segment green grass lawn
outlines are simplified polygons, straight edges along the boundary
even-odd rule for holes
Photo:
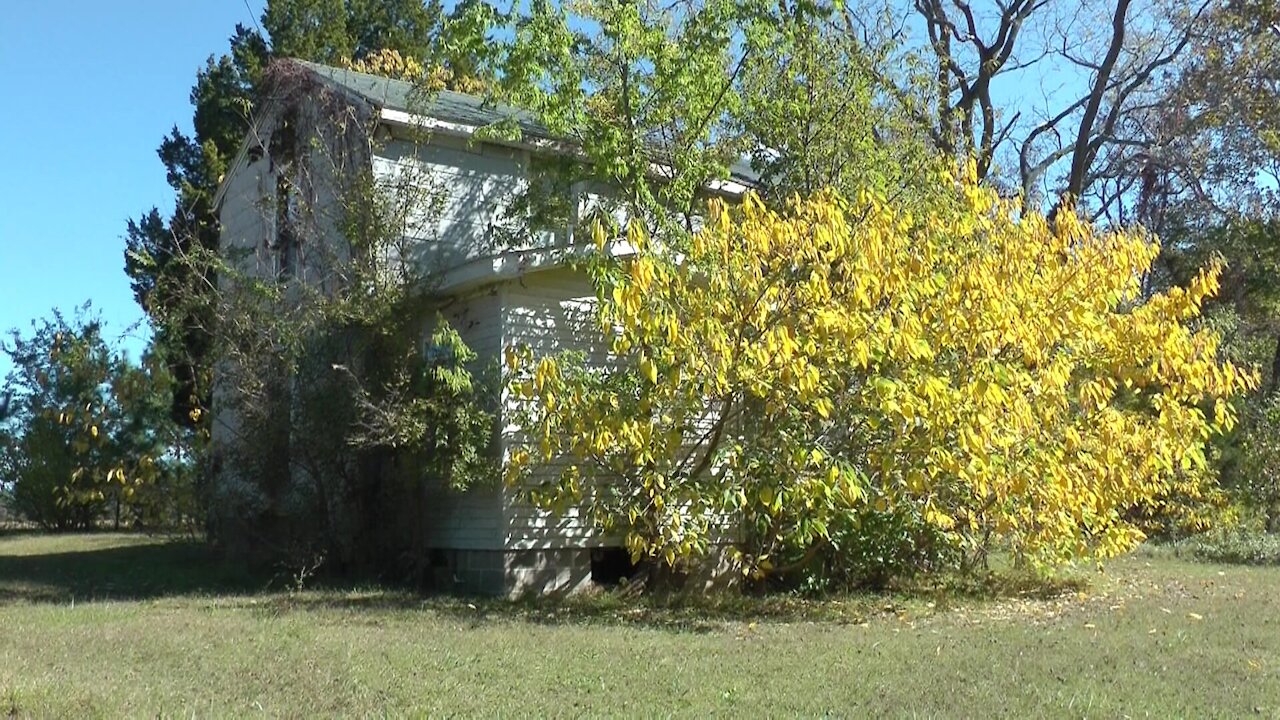
[[[939,602],[928,597],[862,597],[816,604],[784,601],[710,602],[697,607],[604,599],[538,604],[422,598],[393,590],[333,588],[296,592],[211,561],[199,544],[117,535],[0,537],[0,716],[383,716],[774,715],[831,716],[1280,717],[1280,569],[1192,564],[1166,554],[1146,553],[1113,562],[1104,574],[1090,573],[1088,590],[1047,599],[1017,598]]]

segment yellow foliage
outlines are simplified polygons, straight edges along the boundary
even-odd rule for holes
[[[413,57],[401,55],[397,50],[385,48],[354,61],[348,60],[343,63],[351,70],[396,79],[414,81],[422,79],[426,73],[425,66]]]
[[[846,199],[828,191],[776,212],[751,195],[737,208],[714,202],[703,230],[682,241],[649,242],[634,224],[627,234],[635,256],[599,273],[600,320],[614,353],[610,371],[575,370],[570,358],[509,353],[512,385],[525,400],[521,425],[532,441],[507,473],[510,483],[525,482],[530,469],[568,457],[568,471],[540,485],[537,497],[549,508],[581,502],[607,525],[626,529],[632,554],[675,559],[704,548],[731,517],[761,540],[757,560],[783,546],[803,548],[823,540],[837,516],[858,510],[908,508],[964,546],[998,537],[1035,562],[1051,563],[1087,555],[1108,556],[1131,547],[1142,535],[1126,518],[1130,508],[1209,486],[1203,442],[1235,421],[1229,398],[1256,383],[1253,374],[1218,360],[1218,336],[1193,324],[1205,299],[1216,293],[1221,266],[1209,265],[1188,287],[1145,298],[1140,284],[1159,248],[1144,232],[1100,232],[1067,211],[1051,223],[963,177],[938,176],[936,197],[925,207],[901,208],[870,189]],[[583,492],[582,476],[594,477],[608,492]]]
[[[482,78],[457,74],[447,67],[435,65],[429,67],[413,57],[404,55],[393,49],[385,48],[357,60],[344,60],[344,67],[359,72],[418,83],[424,91],[435,92],[446,89],[471,94],[484,94],[490,87]]]

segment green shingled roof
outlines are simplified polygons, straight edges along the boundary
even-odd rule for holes
[[[489,101],[477,96],[444,90],[433,93],[424,93],[410,82],[294,59],[292,61],[348,92],[380,108],[409,112],[445,121],[480,127],[494,124],[510,119],[514,120],[525,137],[548,139],[559,139],[527,110]],[[760,177],[746,161],[739,161],[730,168],[731,175],[738,180],[753,185]]]
[[[434,93],[424,93],[410,82],[299,60],[292,60],[334,84],[378,107],[414,113],[445,121],[477,126],[491,125],[511,118],[515,120],[525,135],[541,138],[553,138],[552,134],[527,111],[487,101],[483,98],[462,93],[444,90]]]

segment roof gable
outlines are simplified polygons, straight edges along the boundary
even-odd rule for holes
[[[415,114],[447,122],[482,127],[513,119],[524,135],[544,139],[557,138],[528,111],[488,100],[477,96],[446,90],[427,93],[410,82],[299,60],[290,60],[306,68],[328,83],[379,108]]]

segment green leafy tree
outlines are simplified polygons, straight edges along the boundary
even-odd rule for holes
[[[191,475],[180,471],[181,460],[174,457],[183,436],[168,418],[169,378],[163,364],[149,356],[143,366],[132,365],[103,339],[99,323],[84,307],[71,320],[56,312],[51,319],[38,322],[28,337],[15,332],[4,348],[15,366],[5,382],[5,391],[15,405],[3,426],[2,466],[16,512],[48,529],[63,530],[88,527],[107,513],[116,527],[123,521],[147,520],[154,525],[172,520],[170,498]]]
[[[1280,529],[1280,460],[1274,439],[1280,427],[1277,399],[1280,386],[1280,285],[1274,282],[1280,267],[1280,208],[1275,179],[1280,176],[1280,127],[1272,110],[1280,100],[1280,32],[1280,5],[1271,0],[1211,4],[1199,26],[1189,51],[1160,86],[1163,99],[1152,119],[1163,141],[1127,180],[1140,188],[1135,206],[1137,218],[1165,238],[1161,260],[1148,282],[1152,290],[1186,282],[1193,265],[1218,256],[1226,262],[1221,296],[1207,305],[1207,317],[1224,334],[1224,351],[1235,360],[1253,364],[1263,370],[1259,390],[1242,400],[1241,425],[1219,443],[1219,464],[1223,482],[1250,511],[1259,513],[1272,530]]]
[[[268,56],[265,40],[255,32],[239,25],[231,39],[230,52],[217,59],[211,57],[198,74],[192,93],[194,136],[186,136],[176,126],[157,149],[166,170],[167,179],[175,194],[175,206],[167,221],[156,207],[127,225],[124,271],[130,276],[135,298],[152,319],[158,345],[164,349],[174,377],[172,415],[176,421],[190,423],[193,411],[206,406],[209,383],[209,337],[199,329],[207,324],[207,318],[174,315],[165,311],[174,303],[169,287],[199,287],[210,282],[206,269],[193,268],[177,259],[195,249],[217,247],[219,229],[213,201],[217,188],[250,123],[253,96]]]
[[[545,125],[580,151],[583,161],[571,166],[570,182],[593,181],[614,191],[606,204],[622,208],[630,218],[649,224],[658,233],[664,223],[688,230],[692,216],[701,212],[703,192],[710,182],[727,177],[729,165],[744,154],[733,113],[740,103],[739,75],[750,53],[742,44],[754,42],[747,34],[763,18],[751,4],[720,0],[667,7],[611,0],[595,0],[564,6],[539,1],[511,20],[513,38],[504,48],[498,94],[516,106],[532,111]]]
[[[5,465],[10,468],[15,509],[28,519],[48,529],[63,530],[88,527],[104,509],[105,497],[98,496],[98,486],[112,468],[109,450],[103,446],[108,435],[100,424],[105,410],[113,361],[98,324],[79,315],[71,323],[55,312],[53,319],[36,325],[33,335],[26,339],[15,331],[5,349],[16,369],[6,378],[6,392],[11,393],[18,408],[8,424]]]
[[[1273,110],[1280,99],[1280,78],[1275,70],[1280,64],[1280,4],[1272,0],[1214,3],[1197,29],[1192,49],[1162,86],[1163,99],[1152,121],[1164,139],[1134,179],[1142,187],[1141,221],[1162,231],[1167,223],[1174,232],[1199,226],[1210,231],[1225,220],[1272,220],[1277,214],[1276,180],[1280,177],[1280,124]]]
[[[1261,381],[1256,391],[1241,399],[1241,422],[1238,428],[1218,441],[1218,462],[1224,487],[1232,490],[1247,509],[1261,514],[1263,522],[1272,530],[1280,530],[1280,449],[1274,441],[1280,429],[1280,306],[1280,287],[1275,280],[1280,269],[1280,222],[1240,216],[1213,224],[1198,222],[1176,225],[1166,220],[1168,243],[1162,254],[1160,271],[1152,280],[1153,285],[1186,283],[1194,263],[1214,258],[1224,258],[1223,293],[1206,305],[1206,321],[1224,336],[1223,352],[1234,361],[1261,369]]]
[[[895,103],[884,97],[878,86],[878,68],[889,62],[892,47],[871,45],[867,39],[837,29],[831,10],[797,3],[772,26],[755,30],[755,50],[740,73],[741,107],[738,114],[754,168],[761,174],[762,191],[780,205],[796,194],[806,196],[830,188],[852,193],[870,180],[879,189],[907,202],[904,194],[921,185],[914,180],[936,169],[937,158],[928,138]]]
[[[348,3],[343,0],[293,0],[288,2],[271,2],[266,6],[262,19],[263,27],[271,39],[273,51],[280,57],[295,57],[334,65],[353,57],[356,48],[348,27]]]

